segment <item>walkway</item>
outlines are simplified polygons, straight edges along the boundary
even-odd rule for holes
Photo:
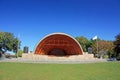
[[[69,60],[71,61],[67,60],[37,60],[27,59],[17,58],[14,58],[10,59],[6,59],[0,60],[0,62],[15,62],[28,63],[46,63],[55,64],[53,63],[60,64],[74,64],[87,63],[96,63],[105,62],[109,62],[105,59],[101,59],[87,60]]]

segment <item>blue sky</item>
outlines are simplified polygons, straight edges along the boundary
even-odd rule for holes
[[[96,35],[101,39],[108,40],[114,40],[116,35],[120,33],[120,0],[0,0],[0,31],[5,31],[13,33],[17,37],[19,34],[20,36],[20,40],[22,41],[21,45],[21,49],[23,49],[24,46],[28,46],[29,48],[29,50],[33,51],[35,46],[39,40],[43,38],[46,35],[55,32],[63,32],[70,35],[74,37],[79,36],[84,36],[89,39],[90,39]]]

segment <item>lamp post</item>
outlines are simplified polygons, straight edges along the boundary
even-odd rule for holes
[[[18,40],[17,51],[16,55],[18,59],[18,54],[20,43],[19,42],[20,34],[18,34]]]
[[[16,56],[18,59],[18,55],[19,47],[19,39],[18,41],[17,50]]]

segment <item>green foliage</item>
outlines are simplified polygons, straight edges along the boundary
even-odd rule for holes
[[[119,33],[116,37],[115,35],[116,40],[115,38],[114,45],[114,52],[116,53],[116,57],[120,59],[120,35]]]
[[[1,72],[0,76],[0,80],[120,80],[120,71],[119,66],[120,68],[120,62],[112,62],[100,63],[84,64],[38,64],[22,63],[16,63],[0,62],[0,72]]]
[[[89,43],[88,39],[82,36],[74,38],[79,42],[84,52],[87,52],[87,48],[90,47],[90,43]]]
[[[91,39],[92,40],[89,40],[86,38],[82,36],[74,38],[79,42],[84,52],[86,52],[89,47],[93,48],[92,49],[92,53],[93,53],[95,57],[96,55],[100,57],[103,56],[104,57],[109,56],[110,58],[111,55],[107,53],[112,53],[113,56],[113,41],[110,41],[102,40],[99,38],[95,40]],[[98,54],[97,51],[97,44],[98,46]]]
[[[22,57],[23,50],[22,52],[22,50],[18,50],[18,52],[16,54],[17,57]]]
[[[20,42],[17,37],[16,39],[13,34],[8,32],[0,32],[0,51],[2,51],[2,47],[3,48],[9,51],[17,52],[18,44],[18,40],[20,45]]]
[[[108,59],[110,57],[106,54],[104,54],[103,57],[104,59]]]

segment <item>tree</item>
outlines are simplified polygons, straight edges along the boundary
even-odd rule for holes
[[[110,56],[112,55],[113,51],[113,42],[112,41],[98,40],[98,42],[96,42],[96,43],[92,45],[93,53],[96,57],[97,54],[97,57],[101,57],[106,54],[111,53]],[[98,46],[98,54],[97,51],[97,44]]]
[[[82,36],[74,38],[79,42],[84,52],[87,52],[88,47],[90,47],[90,44],[88,39]]]
[[[116,37],[115,35],[114,47],[114,51],[116,55],[116,57],[119,61],[120,59],[120,32]]]
[[[12,33],[8,32],[0,32],[0,55],[5,53],[7,51],[12,51],[16,53],[18,49],[18,42],[20,42],[18,39],[19,38],[14,37],[14,35]],[[19,44],[20,44],[21,43],[19,43]]]

